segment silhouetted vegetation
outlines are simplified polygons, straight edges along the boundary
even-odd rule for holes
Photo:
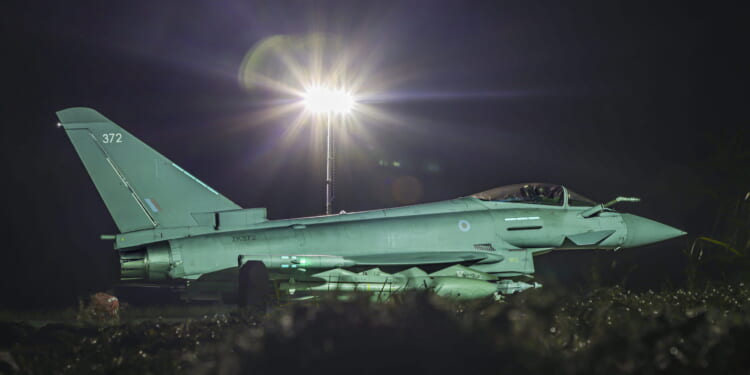
[[[725,133],[709,133],[704,152],[707,158],[693,166],[704,175],[712,176],[711,180],[696,184],[691,189],[693,196],[705,198],[713,211],[712,223],[701,232],[696,233],[691,245],[685,252],[689,260],[687,279],[689,287],[711,280],[720,280],[728,282],[750,281],[750,131],[745,126],[733,132]]]

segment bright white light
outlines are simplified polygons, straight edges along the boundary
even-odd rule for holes
[[[344,114],[350,112],[355,103],[353,96],[343,90],[335,90],[324,87],[313,87],[308,89],[304,96],[304,101],[307,108],[313,112],[324,113],[342,113]]]

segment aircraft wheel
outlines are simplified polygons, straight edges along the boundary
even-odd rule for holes
[[[265,311],[271,296],[272,289],[267,268],[261,261],[248,261],[240,267],[239,271],[238,300],[238,306],[241,308],[247,308],[260,311]]]

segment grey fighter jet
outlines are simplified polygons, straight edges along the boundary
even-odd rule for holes
[[[684,235],[683,231],[655,221],[613,210],[614,203],[639,199],[620,197],[601,205],[558,184],[528,183],[501,187],[450,200],[409,206],[294,219],[268,220],[265,208],[242,208],[93,109],[70,108],[57,113],[60,122],[82,160],[115,223],[119,233],[102,237],[112,242],[120,258],[122,281],[183,286],[188,298],[199,299],[208,295],[236,299],[241,306],[264,306],[270,297],[305,298],[322,293],[367,291],[381,297],[406,290],[424,289],[455,298],[479,298],[512,293],[539,285],[528,280],[534,273],[534,257],[548,252],[575,249],[618,249],[646,245]]]

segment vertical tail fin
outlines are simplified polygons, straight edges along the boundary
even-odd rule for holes
[[[121,233],[144,229],[192,226],[197,224],[191,214],[196,213],[239,209],[240,207],[202,182],[96,111],[89,108],[70,108],[57,112],[61,125],[65,130]]]

